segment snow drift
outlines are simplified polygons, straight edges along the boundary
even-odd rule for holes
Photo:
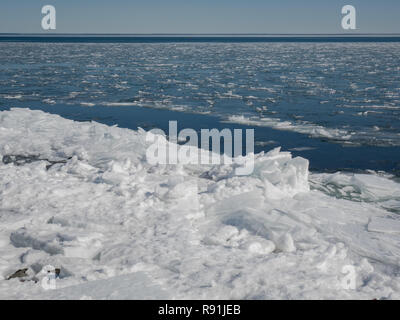
[[[372,175],[327,175],[309,174],[307,160],[276,149],[256,155],[254,173],[249,176],[234,176],[232,166],[176,165],[150,165],[146,160],[146,132],[111,127],[93,122],[76,122],[43,112],[26,109],[14,109],[0,113],[0,209],[0,298],[60,299],[167,298],[257,299],[400,298],[400,281],[397,270],[400,265],[400,220],[395,209],[400,200],[399,184],[389,178]],[[46,264],[60,269],[56,290],[45,291],[38,282],[6,278],[18,269],[27,268],[27,279],[35,279]],[[343,284],[348,266],[355,270],[354,287],[350,288]]]

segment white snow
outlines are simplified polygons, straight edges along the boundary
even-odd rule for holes
[[[270,127],[279,130],[291,131],[299,133],[308,135],[312,137],[326,138],[341,141],[347,141],[351,139],[352,133],[342,129],[328,128],[308,122],[304,121],[293,122],[289,121],[283,121],[279,118],[255,117],[249,117],[242,115],[233,115],[229,116],[227,122],[236,123],[253,126]]]
[[[373,217],[375,218],[372,218],[368,225],[368,231],[372,231],[386,233],[400,233],[400,221],[398,220],[389,219],[385,218]]]
[[[309,174],[307,160],[276,149],[255,156],[255,169],[251,176],[235,176],[231,166],[177,165],[150,165],[146,160],[146,132],[112,127],[92,122],[75,122],[42,112],[24,109],[0,112],[0,158],[19,155],[31,160],[19,165],[0,162],[0,299],[191,299],[347,299],[400,298],[400,279],[398,271],[400,264],[400,216],[394,211],[400,200],[399,184],[387,176],[351,174]],[[45,290],[38,281],[5,280],[16,271],[27,267],[30,278],[38,277],[42,268],[48,265],[61,269],[55,290]],[[356,286],[353,290],[342,285],[349,266],[355,270]]]

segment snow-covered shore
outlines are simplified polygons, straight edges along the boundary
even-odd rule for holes
[[[24,109],[0,112],[0,204],[0,299],[150,299],[202,299],[349,299],[400,298],[400,216],[394,212],[400,207],[400,185],[386,176],[353,174],[309,174],[308,161],[277,149],[255,156],[255,170],[251,176],[234,176],[228,166],[171,166],[149,165],[145,156],[148,145],[145,130],[136,131],[87,122],[76,122],[42,112]],[[6,279],[18,269],[28,268],[27,274],[33,278],[47,264],[60,269],[56,290],[44,290],[40,282]],[[344,283],[350,266],[354,270],[355,288],[346,287]]]

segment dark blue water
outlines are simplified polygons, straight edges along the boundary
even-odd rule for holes
[[[178,120],[178,128],[255,128],[256,151],[266,151],[277,146],[309,159],[313,170],[332,171],[344,169],[353,171],[369,169],[398,173],[400,169],[400,45],[397,37],[351,39],[315,37],[309,41],[303,37],[290,38],[284,37],[265,38],[193,37],[122,37],[82,37],[76,38],[60,37],[12,38],[1,36],[0,41],[0,109],[4,110],[10,107],[27,107],[59,114],[67,118],[82,121],[92,120],[134,129],[140,126],[147,129],[157,127],[168,130],[168,120]]]
[[[136,130],[140,127],[149,130],[155,128],[161,128],[168,136],[169,121],[178,121],[178,131],[187,128],[192,128],[200,134],[200,130],[204,128],[221,130],[225,128],[234,129],[255,129],[255,152],[267,151],[280,145],[284,151],[291,151],[294,156],[301,156],[310,160],[310,170],[320,172],[335,172],[339,170],[343,171],[360,172],[367,170],[385,171],[400,176],[400,147],[352,146],[346,146],[331,143],[323,139],[313,139],[301,134],[288,131],[280,131],[265,127],[257,127],[235,124],[223,123],[216,117],[208,115],[196,115],[174,111],[138,108],[97,106],[92,108],[68,105],[31,105],[30,109],[43,111],[60,115],[65,118],[78,121],[94,121],[109,125],[115,125]],[[2,106],[0,110],[10,110]]]
[[[58,34],[52,35],[46,35],[0,34],[0,42],[27,42],[62,43],[172,43],[193,43],[197,42],[214,43],[232,43],[277,42],[335,42],[400,42],[400,35],[396,34],[375,36],[376,35],[332,35],[328,36],[324,35],[241,35],[167,35],[109,35],[62,35]]]

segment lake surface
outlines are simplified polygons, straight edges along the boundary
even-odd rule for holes
[[[286,37],[178,37],[35,37],[0,36],[0,110],[12,107],[28,107],[62,115],[67,118],[82,121],[92,120],[134,129],[139,126],[147,129],[158,127],[167,131],[169,120],[178,120],[178,129],[191,128],[198,130],[205,128],[255,128],[256,151],[269,150],[277,146],[309,159],[312,170],[323,171],[350,170],[380,170],[400,174],[400,41],[395,37],[322,38]]]

